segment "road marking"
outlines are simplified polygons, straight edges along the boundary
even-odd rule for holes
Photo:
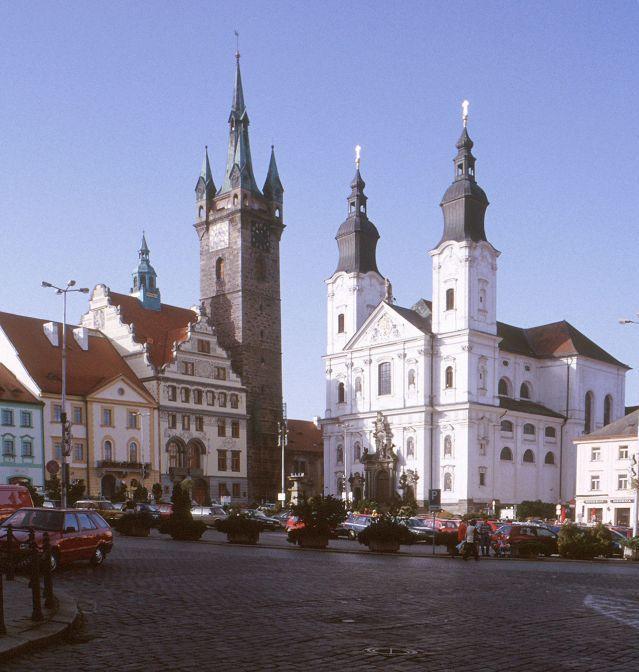
[[[621,598],[591,595],[587,595],[584,601],[584,605],[592,609],[603,616],[613,619],[628,626],[639,630],[639,601]]]

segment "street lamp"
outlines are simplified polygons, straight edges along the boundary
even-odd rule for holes
[[[632,459],[633,465],[631,468],[631,484],[634,491],[633,514],[632,525],[633,537],[638,536],[639,523],[639,483],[637,463],[637,455],[634,455]],[[639,324],[639,322],[635,320],[627,318],[619,318],[619,323],[623,325],[634,324]],[[639,448],[639,435],[637,438],[637,444]]]
[[[66,407],[66,322],[67,294],[71,292],[77,292],[87,294],[90,290],[86,288],[71,289],[76,285],[76,280],[69,280],[64,288],[58,287],[46,281],[42,281],[42,288],[51,288],[55,290],[57,294],[63,296],[62,348],[62,376],[61,399],[61,413],[60,417],[62,446],[61,447],[61,507],[66,509],[67,501],[67,485],[68,479],[66,469],[67,465],[66,460],[70,453],[70,424],[67,420]]]

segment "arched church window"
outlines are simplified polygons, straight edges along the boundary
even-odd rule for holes
[[[220,256],[216,261],[215,272],[216,280],[220,281],[224,279],[224,259]]]
[[[233,197],[233,206],[237,206],[239,201],[239,198],[237,194],[234,194]]]
[[[506,397],[510,396],[510,390],[509,381],[505,378],[500,378],[498,385],[498,395]]]
[[[454,379],[453,376],[453,368],[452,366],[448,366],[445,370],[445,387],[448,389],[453,388]]]
[[[523,399],[531,399],[531,391],[530,384],[526,382],[525,382],[521,384],[520,389],[520,398]]]
[[[108,462],[113,460],[113,443],[109,440],[105,440],[103,446],[103,459]]]
[[[448,288],[446,291],[446,310],[453,310],[455,307],[455,292],[454,288]]]
[[[534,436],[535,434],[535,427],[534,425],[530,423],[526,423],[523,427],[523,431],[524,435]]]
[[[390,362],[384,362],[379,364],[378,369],[378,395],[384,395],[391,394],[391,366]]]
[[[546,426],[545,429],[545,437],[553,439],[556,438],[556,430],[554,427],[550,426]]]
[[[345,403],[345,386],[343,382],[339,382],[338,385],[338,403]]]
[[[552,451],[548,451],[545,456],[544,462],[545,464],[554,465],[555,463],[555,457],[553,452]]]
[[[588,391],[585,396],[584,432],[588,433],[592,431],[592,417],[594,394],[590,391]]]
[[[452,491],[452,474],[447,472],[444,475],[444,491]]]
[[[452,439],[450,435],[446,435],[444,439],[444,457],[452,457]]]
[[[413,437],[408,437],[406,444],[406,457],[409,458],[414,458],[415,454],[415,450],[414,439]]]
[[[513,431],[513,424],[511,421],[507,420],[502,420],[501,423],[500,427],[500,431],[504,432],[508,432],[512,433]]]
[[[359,462],[361,459],[362,450],[361,447],[361,443],[358,441],[356,441],[353,446],[354,460],[355,461]]]
[[[500,460],[505,461],[512,461],[513,459],[513,455],[512,450],[508,447],[504,447],[501,451],[500,456]]]
[[[612,395],[606,395],[604,402],[604,409],[603,422],[604,426],[610,424],[612,417]]]
[[[337,445],[336,458],[336,462],[339,464],[343,464],[344,460],[344,449],[342,444]]]
[[[339,313],[341,314],[338,314],[337,323],[337,329],[338,333],[344,333],[345,329],[345,317],[343,313]]]
[[[528,449],[524,452],[523,457],[523,462],[526,463],[534,463],[534,454],[532,450]]]

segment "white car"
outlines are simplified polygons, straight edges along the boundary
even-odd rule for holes
[[[191,512],[194,520],[200,520],[210,527],[216,527],[217,522],[228,517],[228,515],[222,507],[218,505],[204,506],[196,505],[191,508]]]

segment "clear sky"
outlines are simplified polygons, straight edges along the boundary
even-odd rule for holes
[[[2,227],[0,309],[59,320],[60,299],[39,287],[42,278],[60,284],[70,277],[89,287],[103,281],[116,291],[128,291],[142,229],[146,231],[164,302],[192,306],[199,298],[198,244],[194,229],[194,188],[206,143],[218,186],[224,166],[234,67],[235,29],[239,30],[245,95],[251,122],[252,155],[258,184],[263,182],[273,141],[285,192],[285,223],[281,256],[285,396],[291,417],[310,417],[324,413],[325,281],[338,261],[334,234],[346,215],[346,198],[354,171],[353,146],[360,143],[370,216],[380,231],[377,266],[391,281],[400,306],[432,295],[429,254],[441,234],[440,198],[451,181],[454,146],[461,129],[460,101],[471,100],[469,129],[475,144],[478,181],[488,194],[487,235],[501,253],[498,276],[498,318],[515,325],[530,326],[565,318],[621,360],[639,369],[639,327],[621,327],[616,320],[638,312],[638,149],[638,2],[243,2],[82,1],[22,3],[2,0],[0,4],[0,223]],[[627,402],[639,401],[639,375],[628,376]],[[75,297],[70,305],[72,320],[83,313],[85,298]]]

